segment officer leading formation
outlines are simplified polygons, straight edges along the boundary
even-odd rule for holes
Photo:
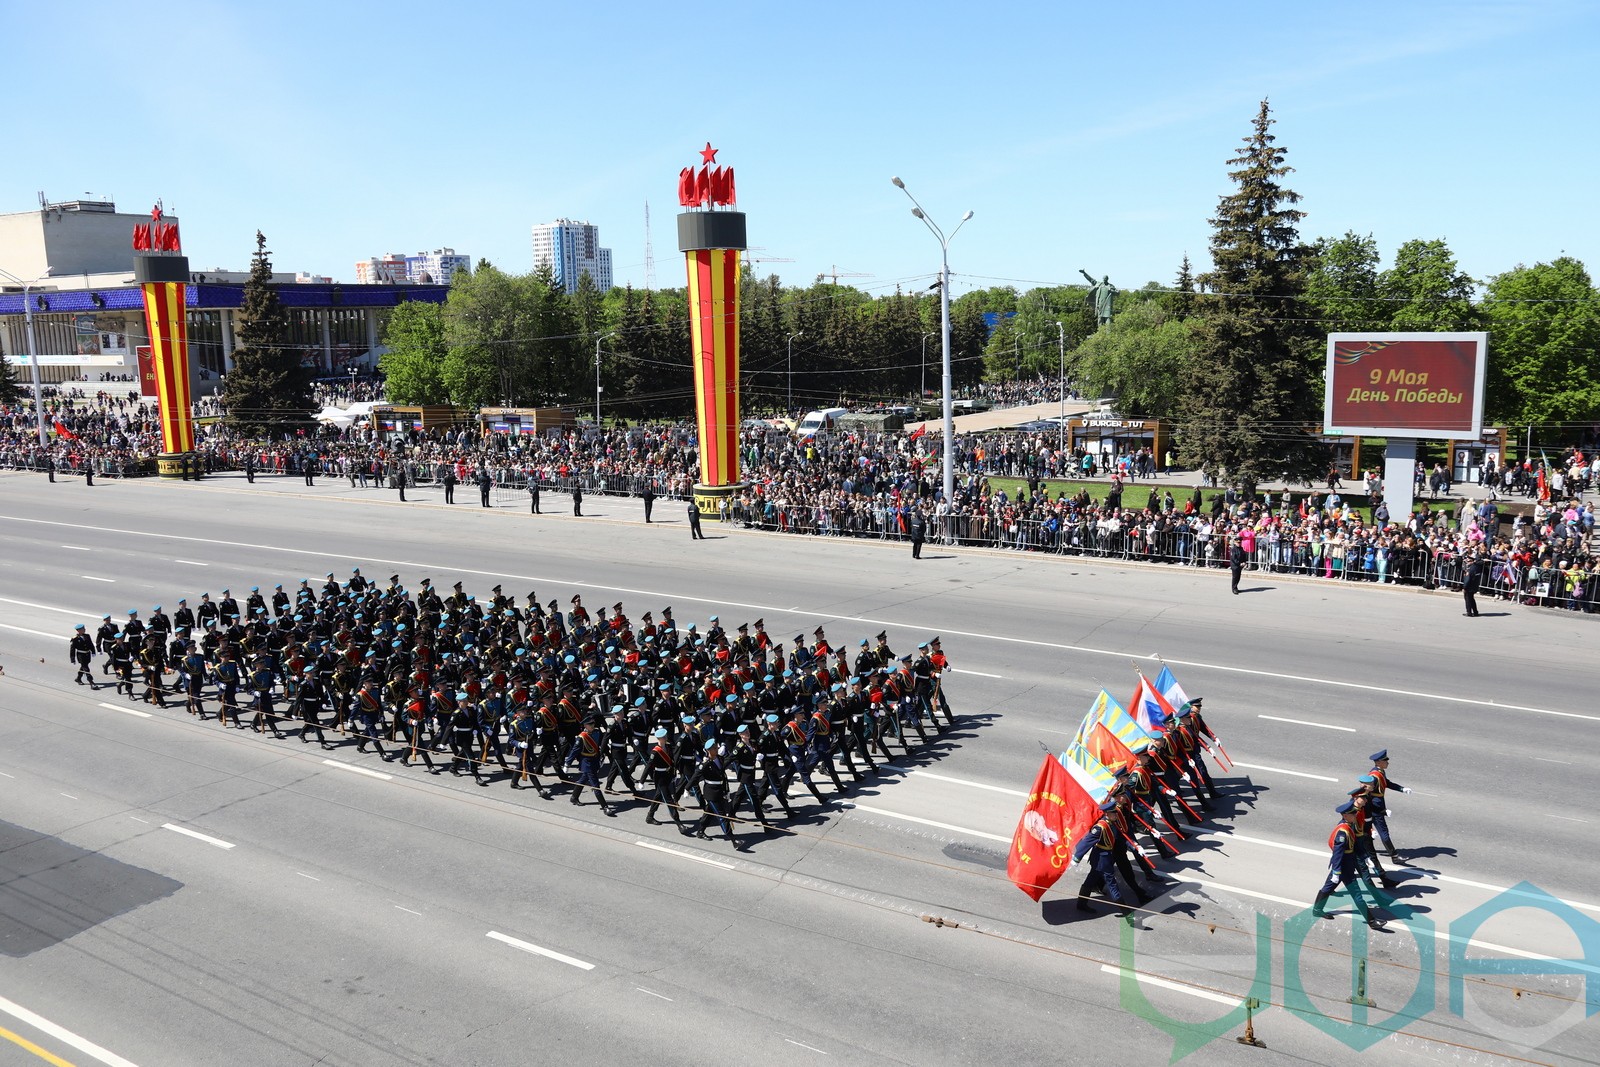
[[[520,606],[496,584],[486,604],[456,584],[443,596],[426,577],[413,594],[394,575],[383,589],[356,570],[343,582],[330,572],[319,589],[304,578],[293,592],[252,587],[242,608],[229,589],[191,608],[185,597],[170,617],[156,604],[147,620],[131,609],[120,626],[107,614],[92,639],[81,624],[68,642],[77,685],[101,686],[90,667],[96,651],[118,694],[165,707],[170,697],[197,718],[280,737],[297,731],[301,741],[333,749],[329,731],[404,767],[419,763],[433,773],[470,774],[485,787],[497,777],[549,799],[561,787],[575,806],[591,795],[609,817],[627,799],[648,804],[646,820],[655,825],[663,809],[685,835],[735,837],[736,826],[770,830],[769,806],[792,818],[795,783],[826,805],[818,777],[842,794],[841,770],[857,782],[955,724],[943,683],[950,664],[938,636],[899,656],[889,646],[887,630],[860,641],[854,655],[830,643],[822,625],[786,644],[772,641],[761,618],[726,631],[718,617],[680,629],[670,606],[630,621],[621,603],[591,613],[577,594],[565,605],[529,592]]]

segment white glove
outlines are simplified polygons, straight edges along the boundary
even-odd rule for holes
[[[1411,788],[1407,787],[1401,787],[1400,791],[1404,794],[1408,795],[1412,793]]]

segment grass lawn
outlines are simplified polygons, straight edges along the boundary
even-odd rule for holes
[[[1159,498],[1165,492],[1171,491],[1179,511],[1193,493],[1193,482],[1180,478],[1142,479],[1124,484],[1122,499],[1124,506],[1142,507],[1153,489]],[[1041,488],[1052,500],[1062,495],[1072,496],[1086,489],[1091,499],[1099,502],[1105,499],[1111,489],[1108,481],[1065,479],[1043,479]],[[1026,493],[1027,479],[989,475],[988,481],[992,490],[1006,492],[1008,499],[1015,499],[1020,492]],[[1371,515],[1367,493],[1340,490],[1341,499],[1367,515]],[[1209,511],[1214,499],[1225,495],[1226,489],[1201,488],[1203,510]],[[1430,502],[1416,501],[1417,506],[1427,506],[1434,511],[1451,512],[1459,506],[1457,502],[1443,501]],[[1292,498],[1297,504],[1311,494],[1305,491],[1292,491]],[[1275,508],[1282,494],[1278,491],[1271,494]],[[1327,493],[1323,489],[1320,493],[1325,500]]]

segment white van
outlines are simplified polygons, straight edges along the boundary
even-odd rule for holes
[[[847,408],[835,407],[808,412],[796,428],[796,435],[803,440],[811,439],[818,431],[832,431],[836,426],[837,420],[850,412]]]

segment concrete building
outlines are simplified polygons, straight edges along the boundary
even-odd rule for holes
[[[450,284],[456,271],[470,272],[471,267],[470,256],[455,253],[454,248],[442,248],[405,257],[405,280],[415,284]]]
[[[612,251],[599,246],[598,228],[590,223],[561,219],[551,223],[534,225],[532,231],[533,267],[549,266],[566,291],[575,291],[582,274],[588,274],[596,287],[602,291],[608,290],[613,286]]]
[[[408,281],[407,270],[407,257],[401,254],[387,253],[382,256],[374,256],[366,260],[358,261],[355,265],[357,284],[395,284]]]
[[[29,292],[41,379],[48,383],[139,377],[138,349],[149,344],[141,292],[133,279],[132,228],[150,221],[149,215],[118,214],[111,202],[81,202],[42,205],[37,211],[0,215],[0,269],[26,281],[41,279]],[[321,374],[335,375],[374,365],[381,351],[380,339],[390,311],[404,301],[444,302],[448,286],[405,283],[402,258],[398,283],[342,285],[310,272],[275,272],[272,279],[288,317],[288,343],[301,351],[303,361]],[[192,270],[186,295],[190,356],[199,395],[231,368],[247,271]],[[30,377],[23,288],[0,277],[0,353],[25,384]]]

